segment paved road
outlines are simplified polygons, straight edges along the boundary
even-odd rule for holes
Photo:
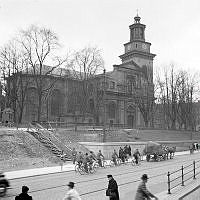
[[[74,171],[38,176],[34,177],[30,177],[11,180],[12,189],[8,191],[8,195],[2,199],[13,200],[15,195],[19,193],[22,185],[28,185],[30,188],[30,193],[33,197],[34,200],[61,200],[65,193],[67,189],[66,185],[69,181],[73,181],[77,183],[76,187],[80,194],[83,200],[106,200],[105,193],[105,189],[108,183],[106,176],[108,174],[112,174],[117,181],[118,182],[121,200],[129,200],[134,199],[135,193],[140,180],[140,178],[143,173],[147,173],[150,177],[148,185],[149,189],[154,193],[160,193],[166,190],[167,193],[167,185],[166,183],[167,179],[166,175],[168,171],[173,171],[179,169],[182,165],[186,165],[192,162],[194,159],[197,160],[199,159],[199,153],[191,155],[184,155],[178,156],[171,160],[164,161],[158,162],[151,162],[147,163],[145,160],[140,166],[135,166],[127,165],[116,167],[103,169],[99,169],[96,174],[88,175],[80,175],[73,172]]]

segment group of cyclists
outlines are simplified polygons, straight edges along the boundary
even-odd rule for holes
[[[83,154],[81,151],[77,152],[74,147],[72,151],[72,157],[73,163],[74,165],[77,161],[77,164],[79,168],[82,166],[84,167],[85,172],[87,172],[92,168],[94,163],[97,163],[99,167],[106,167],[104,166],[105,162],[104,157],[100,149],[96,155],[95,154],[92,150],[88,153]],[[114,164],[116,167],[118,164],[117,160],[118,162],[119,158],[121,163],[125,163],[131,156],[133,156],[135,164],[138,164],[140,159],[141,155],[138,149],[136,149],[132,155],[131,150],[131,149],[130,145],[126,145],[122,148],[121,146],[119,150],[119,155],[115,149],[114,150],[111,156],[111,160]]]
[[[75,164],[76,161],[77,163],[79,167],[79,168],[83,165],[86,172],[88,172],[88,170],[90,170],[93,166],[94,162],[97,162],[100,167],[103,167],[103,163],[104,157],[100,149],[96,156],[93,151],[91,151],[88,153],[83,154],[80,150],[78,154],[75,149],[74,147],[72,153],[73,164]]]

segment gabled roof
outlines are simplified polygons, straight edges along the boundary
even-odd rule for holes
[[[136,63],[132,60],[127,62],[126,62],[119,65],[113,65],[113,67],[122,68],[126,69],[135,70],[142,72],[142,67],[141,67]],[[133,65],[135,68],[135,69],[132,67]]]

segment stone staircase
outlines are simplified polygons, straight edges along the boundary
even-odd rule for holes
[[[51,150],[51,152],[61,159],[61,160],[65,159],[66,160],[71,160],[71,153],[72,149],[66,145],[56,137],[52,131],[45,130],[41,125],[37,123],[33,124],[29,123],[29,126],[27,132],[34,136],[37,139],[46,147]],[[65,154],[65,157],[63,157],[63,154]]]

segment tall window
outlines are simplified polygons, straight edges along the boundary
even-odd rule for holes
[[[36,121],[37,119],[37,109],[38,103],[37,92],[36,88],[29,88],[27,92],[26,99],[26,116],[27,120],[32,121]]]
[[[51,115],[56,116],[60,116],[61,112],[62,114],[63,102],[63,96],[60,91],[60,90],[55,89],[55,90],[52,91],[51,100]]]
[[[93,113],[94,111],[94,101],[95,100],[91,99],[89,101],[89,109],[90,113]]]
[[[108,114],[109,118],[115,118],[116,112],[116,104],[114,102],[110,102],[108,106]]]

